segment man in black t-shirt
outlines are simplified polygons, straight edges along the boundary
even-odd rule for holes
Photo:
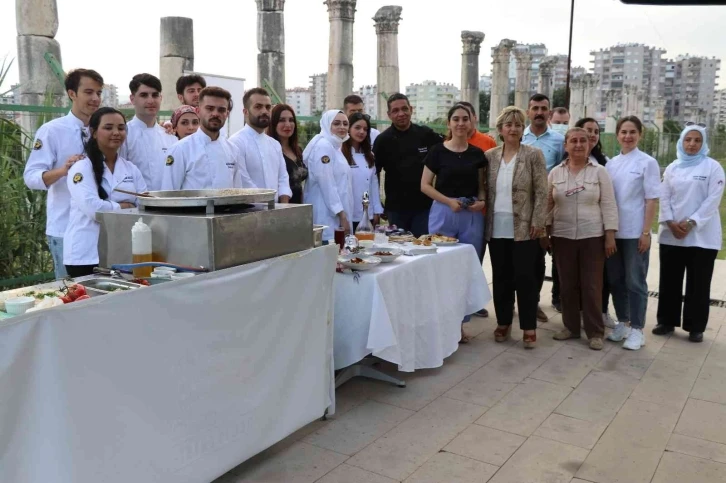
[[[411,122],[412,108],[405,94],[397,93],[390,96],[387,101],[388,115],[393,125],[377,137],[373,149],[376,160],[377,172],[385,171],[385,181],[384,188],[386,196],[385,206],[389,223],[412,232],[417,237],[428,233],[428,219],[432,200],[421,192],[420,186],[424,167],[424,160],[430,147],[443,142],[443,137],[426,126],[415,125]]]

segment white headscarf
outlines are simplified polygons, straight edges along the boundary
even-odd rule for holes
[[[314,150],[316,145],[322,140],[328,141],[334,149],[339,150],[344,142],[350,138],[348,134],[343,138],[341,138],[331,132],[332,124],[335,118],[340,113],[344,112],[340,110],[327,110],[322,116],[320,122],[321,132],[314,137],[307,145],[303,153],[303,160],[305,164]]]

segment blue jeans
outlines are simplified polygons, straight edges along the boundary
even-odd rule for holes
[[[47,242],[53,259],[55,275],[56,279],[66,278],[67,274],[63,261],[63,237],[57,237],[47,236]]]
[[[617,252],[606,261],[607,275],[618,322],[630,322],[631,328],[644,329],[648,297],[648,289],[646,281],[649,263],[649,250],[642,254],[638,252],[638,239],[616,239]]]
[[[485,220],[484,215],[480,212],[472,212],[465,209],[455,213],[447,206],[437,201],[434,201],[431,208],[428,221],[428,232],[431,234],[439,233],[447,236],[458,238],[461,243],[473,245],[480,260],[483,256],[484,239],[485,227]],[[468,315],[464,318],[463,322],[469,322],[472,316]]]

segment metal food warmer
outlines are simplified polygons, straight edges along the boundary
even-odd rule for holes
[[[202,267],[214,271],[313,248],[321,230],[319,226],[314,234],[311,205],[275,204],[276,191],[264,189],[224,189],[220,190],[190,190],[149,192],[150,197],[138,197],[139,208],[97,213],[96,219],[101,225],[99,240],[99,263],[103,267],[132,262],[131,229],[140,217],[152,230],[152,260],[193,267]]]

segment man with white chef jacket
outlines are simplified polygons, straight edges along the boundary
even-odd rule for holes
[[[249,176],[238,149],[224,137],[220,136],[220,132],[228,117],[232,107],[231,93],[219,87],[210,86],[203,89],[199,96],[199,114],[201,125],[197,132],[184,138],[169,149],[163,170],[161,186],[161,190],[187,190],[245,188],[257,188]]]
[[[131,102],[134,106],[135,116],[127,125],[127,138],[119,153],[121,157],[133,163],[139,168],[150,191],[160,190],[162,173],[168,149],[179,140],[176,137],[166,133],[165,129],[157,123],[157,116],[162,102],[161,81],[151,74],[143,73],[134,76],[129,84]]]
[[[238,148],[243,163],[253,183],[259,188],[273,189],[277,191],[277,195],[280,203],[288,203],[292,194],[285,162],[280,143],[266,134],[266,130],[269,125],[272,106],[270,96],[264,88],[253,88],[246,92],[243,98],[244,112],[248,124],[228,140]]]
[[[74,163],[83,157],[85,142],[89,139],[88,123],[92,114],[99,108],[104,81],[100,74],[93,70],[83,69],[76,69],[69,72],[65,79],[65,88],[72,104],[71,110],[66,116],[55,119],[41,126],[36,133],[34,144],[24,171],[24,180],[27,187],[31,189],[48,191],[46,206],[46,236],[53,260],[56,279],[66,277],[63,259],[63,239],[69,219],[70,196],[66,182],[68,171]]]

